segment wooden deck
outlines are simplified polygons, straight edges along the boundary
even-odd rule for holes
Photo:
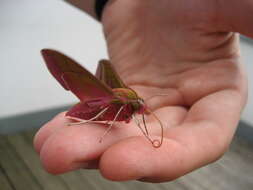
[[[0,136],[0,190],[82,190],[86,189],[105,190],[109,190],[113,189],[118,190],[124,190],[129,189],[133,190],[142,189],[149,190],[154,189],[161,190],[165,189],[180,190],[253,190],[253,147],[245,142],[241,139],[235,138],[231,146],[230,150],[226,153],[224,157],[215,163],[196,171],[173,182],[157,184],[144,183],[135,181],[125,182],[111,182],[103,179],[97,171],[91,170],[81,170],[62,175],[56,176],[51,175],[45,172],[41,167],[39,159],[33,148],[32,143],[34,132],[35,131],[16,134],[17,135]]]

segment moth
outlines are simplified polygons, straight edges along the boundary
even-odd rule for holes
[[[41,52],[47,67],[50,72],[58,82],[62,85],[64,89],[69,90],[81,101],[75,105],[66,113],[66,117],[79,121],[69,125],[83,124],[84,123],[102,121],[109,123],[108,128],[102,136],[100,140],[109,132],[115,122],[125,121],[127,124],[133,118],[137,125],[148,140],[152,143],[154,147],[160,147],[163,140],[163,129],[162,124],[158,118],[147,108],[144,101],[135,91],[124,84],[124,83],[116,72],[111,63],[107,60],[100,60],[95,76],[75,61],[62,53],[51,49],[43,49]],[[161,127],[161,140],[152,140],[147,129],[144,114],[151,113],[158,120]],[[141,114],[144,127],[144,129],[142,128],[140,123],[135,116],[137,114]]]

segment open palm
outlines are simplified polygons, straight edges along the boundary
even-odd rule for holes
[[[110,58],[119,74],[127,85],[136,90],[140,97],[147,100],[146,103],[154,112],[162,122],[164,126],[164,140],[161,148],[154,148],[141,133],[133,121],[128,124],[118,122],[100,144],[99,139],[107,128],[97,124],[88,124],[77,126],[67,126],[68,121],[62,113],[42,127],[35,139],[35,148],[40,154],[43,165],[49,172],[57,174],[80,168],[99,168],[104,177],[113,180],[125,180],[138,179],[143,181],[158,182],[171,180],[216,160],[225,152],[231,141],[240,117],[240,113],[246,103],[247,91],[247,83],[240,59],[237,35],[227,31],[225,25],[219,17],[216,1],[206,1],[162,0],[158,2],[151,0],[121,0],[115,1],[111,0],[105,9],[102,20]],[[150,116],[147,116],[147,125],[153,139],[160,139],[159,123]]]

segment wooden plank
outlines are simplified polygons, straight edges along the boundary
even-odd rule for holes
[[[24,162],[26,166],[38,182],[42,188],[42,189],[51,190],[59,190],[57,189],[65,190],[69,190],[69,189],[65,182],[60,178],[49,174],[46,171],[45,172],[41,166],[40,160],[36,152],[34,151],[31,140],[27,138],[27,135],[19,134],[18,134],[11,136],[7,136],[7,138],[10,144],[16,147],[16,150],[19,155],[20,159]]]
[[[34,174],[40,181],[40,182],[45,189],[50,190],[64,189],[83,190],[84,186],[89,189],[94,189],[94,183],[91,183],[87,181],[90,179],[85,178],[81,173],[80,171],[70,172],[69,173],[57,176],[50,176],[52,175],[46,173],[40,166],[40,162],[37,155],[34,151],[32,145],[33,138],[35,133],[27,132],[26,133],[20,134],[15,135],[9,138],[9,141],[11,141],[13,145],[23,149],[23,150],[19,152],[22,158],[22,159],[26,159],[34,173]],[[26,158],[28,154],[30,158]],[[99,186],[100,190],[101,186]]]
[[[0,188],[4,190],[15,190],[15,189],[12,184],[7,175],[6,174],[5,170],[0,166]]]
[[[10,145],[6,138],[1,136],[0,139],[0,165],[6,173],[6,175],[11,181],[15,190],[23,190],[28,188],[29,186],[29,189],[38,190],[42,190],[41,186],[31,173],[22,160],[18,155],[15,150],[15,148]]]
[[[93,184],[90,184],[87,180],[87,178],[83,178],[83,177],[80,173],[79,171],[72,171],[74,172],[70,172],[66,174],[60,175],[59,177],[63,180],[70,190],[83,190],[85,186],[85,189],[90,189],[94,190],[94,188]]]
[[[213,189],[211,188],[218,189],[234,189],[253,190],[253,167],[252,163],[253,157],[253,150],[250,146],[246,146],[246,144],[243,144],[241,140],[237,138],[235,138],[230,149],[223,157],[223,158],[216,162],[193,172],[181,178],[181,182],[186,183],[192,189]],[[196,185],[199,184],[199,186]]]

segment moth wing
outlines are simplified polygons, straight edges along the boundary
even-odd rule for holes
[[[82,73],[66,72],[62,75],[62,78],[67,86],[67,88],[73,92],[81,101],[86,101],[91,99],[102,98],[112,98],[113,96],[113,92],[105,86],[97,79],[92,75],[92,77],[88,77]]]
[[[101,60],[99,63],[98,68],[97,66],[96,76],[99,80],[103,82],[107,85],[113,89],[114,88],[128,88],[121,79],[113,67],[113,65],[109,62],[111,61],[105,60]]]
[[[111,89],[105,85],[87,70],[72,59],[65,55],[55,50],[47,49],[43,49],[41,52],[46,64],[49,71],[66,90],[71,90],[81,101],[85,101],[91,99],[105,97],[112,97],[113,93]]]

